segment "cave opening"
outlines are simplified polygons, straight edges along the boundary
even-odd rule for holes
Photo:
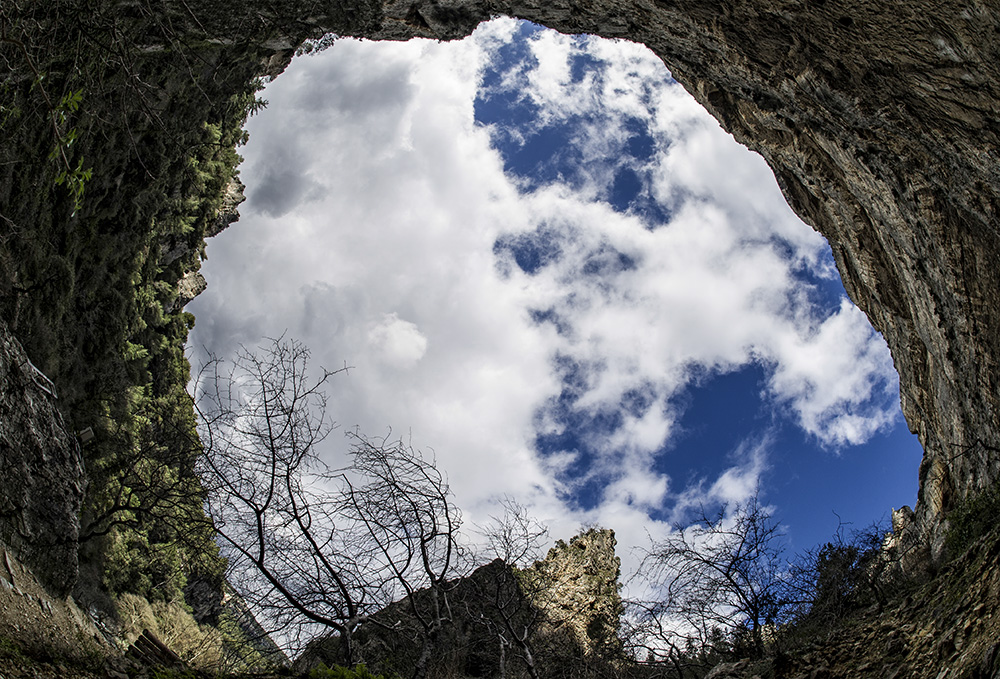
[[[799,550],[831,536],[841,520],[861,526],[915,501],[920,448],[899,413],[898,384],[887,349],[860,311],[847,301],[825,240],[791,213],[764,161],[740,146],[676,83],[655,55],[631,43],[567,36],[524,22],[500,18],[457,43],[377,43],[337,40],[325,51],[299,58],[261,94],[271,105],[250,121],[242,178],[248,188],[240,222],[211,242],[203,269],[211,287],[188,307],[199,319],[188,344],[226,357],[240,344],[286,333],[311,346],[316,364],[355,368],[334,384],[330,410],[345,429],[408,432],[417,447],[433,449],[471,522],[488,515],[496,498],[509,493],[532,507],[556,535],[569,535],[583,522],[615,528],[622,555],[696,506],[742,500],[758,484]],[[335,436],[329,456],[344,454]]]

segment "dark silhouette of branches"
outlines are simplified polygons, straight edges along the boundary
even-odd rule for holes
[[[103,493],[94,495],[81,520],[80,542],[108,535],[120,526],[137,527],[144,522],[156,521],[175,531],[181,541],[194,525],[210,533],[210,523],[203,513],[204,491],[193,470],[201,450],[190,411],[191,398],[179,389],[156,401],[142,399],[132,420],[112,423],[102,441],[106,455],[90,467],[91,478],[99,480]],[[177,412],[188,413],[186,417],[178,417]]]
[[[339,530],[337,500],[314,489],[323,472],[315,448],[328,436],[334,425],[327,419],[324,385],[337,371],[321,370],[318,379],[307,375],[309,352],[301,343],[278,339],[256,353],[242,347],[228,372],[222,372],[222,362],[214,359],[199,372],[197,405],[205,451],[202,476],[209,492],[207,507],[230,561],[231,583],[250,604],[262,612],[262,622],[269,631],[280,631],[291,646],[302,645],[302,634],[319,627],[333,629],[340,635],[345,662],[353,664],[352,635],[370,608],[383,602],[363,576],[375,554],[354,540],[352,532]]]
[[[528,513],[528,509],[512,498],[506,496],[500,503],[504,511],[502,516],[493,515],[490,522],[479,530],[486,540],[486,557],[494,560],[494,578],[478,584],[491,614],[482,616],[480,621],[497,640],[499,648],[499,677],[505,679],[508,671],[508,652],[521,661],[531,679],[539,679],[539,669],[533,640],[545,618],[538,601],[550,583],[540,578],[525,577],[519,570],[535,559],[548,535],[548,530]]]
[[[539,557],[542,548],[548,539],[548,529],[530,514],[527,508],[508,495],[498,502],[503,511],[503,516],[492,515],[489,523],[478,528],[478,532],[486,539],[485,557],[489,560],[500,559],[511,566],[522,568]]]
[[[755,497],[732,508],[724,507],[713,517],[703,513],[698,521],[686,527],[679,526],[664,540],[654,543],[643,559],[639,576],[647,579],[656,596],[650,601],[632,602],[634,628],[630,636],[646,641],[632,643],[634,652],[640,646],[656,660],[666,660],[676,665],[697,662],[700,656],[713,656],[737,645],[753,658],[764,655],[767,630],[782,622],[789,612],[783,575],[787,568],[783,558],[782,529]]]
[[[341,371],[321,370],[315,378],[307,373],[309,350],[300,343],[279,338],[253,352],[242,347],[227,372],[220,360],[212,360],[199,374],[198,408],[205,451],[202,470],[209,497],[207,505],[230,562],[230,583],[259,613],[262,624],[291,650],[301,650],[313,637],[331,635],[340,662],[350,667],[361,661],[356,634],[362,625],[375,625],[390,633],[410,635],[422,649],[413,669],[414,677],[424,677],[431,652],[452,617],[448,595],[463,562],[458,536],[461,518],[443,474],[414,448],[389,438],[371,439],[352,432],[352,465],[332,470],[319,457],[318,448],[335,427],[327,416],[326,382]],[[372,615],[402,597],[411,611],[405,621],[389,622]]]
[[[363,526],[367,542],[378,551],[379,562],[391,576],[397,593],[403,596],[409,608],[410,630],[401,625],[396,631],[414,636],[420,651],[413,669],[413,677],[424,677],[433,651],[440,639],[444,627],[454,620],[449,594],[456,585],[464,563],[463,552],[457,539],[462,515],[453,503],[447,481],[434,464],[401,440],[371,439],[353,432],[353,463],[350,469],[337,475],[343,484],[344,504],[343,513],[359,526]]]

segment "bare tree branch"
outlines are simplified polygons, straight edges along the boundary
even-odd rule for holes
[[[642,561],[639,576],[646,579],[656,594],[654,601],[631,601],[632,621],[633,651],[642,650],[656,660],[667,660],[675,665],[681,677],[683,664],[697,664],[699,660],[738,647],[756,659],[764,654],[767,633],[791,614],[784,575],[788,568],[783,557],[782,528],[755,496],[732,508],[723,507],[714,517],[703,512],[698,521],[686,527],[679,526],[664,540],[654,543]]]
[[[318,457],[319,447],[335,427],[327,416],[326,384],[332,376],[347,370],[321,370],[316,378],[307,374],[309,351],[300,343],[279,338],[254,351],[242,347],[227,372],[219,359],[212,360],[199,372],[197,404],[205,453],[201,469],[208,493],[208,508],[230,561],[230,583],[259,612],[266,629],[277,632],[289,650],[302,650],[313,637],[331,637],[343,663],[350,668],[361,660],[355,633],[368,622],[397,634],[411,634],[419,640],[421,651],[412,676],[425,677],[429,658],[444,626],[453,620],[449,596],[464,561],[458,538],[461,519],[445,477],[432,462],[400,440],[372,439],[350,432],[352,464],[344,469],[331,469]],[[411,609],[407,627],[387,624],[371,616],[402,597]]]

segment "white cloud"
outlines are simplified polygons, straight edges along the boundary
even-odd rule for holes
[[[376,324],[372,325],[368,333],[368,338],[375,349],[385,361],[397,367],[404,368],[411,367],[425,355],[427,348],[427,339],[419,330],[415,324],[398,318],[396,313],[384,314],[381,321]]]
[[[896,411],[890,408],[872,409],[869,402],[892,403],[899,391],[896,382],[886,367],[889,357],[887,347],[875,333],[861,311],[844,299],[837,311],[805,335],[791,334],[779,338],[779,346],[775,354],[778,358],[770,388],[779,399],[789,403],[804,429],[829,445],[859,444],[867,440],[877,431],[893,422]]]
[[[700,375],[731,371],[755,361],[769,366],[768,394],[821,443],[840,446],[864,440],[895,417],[886,397],[895,384],[887,351],[856,309],[845,303],[829,315],[814,307],[802,270],[819,279],[830,275],[821,238],[793,216],[761,160],[736,144],[675,84],[654,55],[635,45],[541,33],[530,44],[539,66],[507,72],[503,87],[519,90],[540,109],[531,127],[588,117],[573,133],[581,181],[554,183],[524,195],[490,143],[492,130],[474,121],[474,104],[483,66],[517,31],[517,22],[502,20],[483,25],[469,41],[377,44],[344,40],[317,56],[299,59],[266,90],[271,107],[252,121],[242,174],[249,191],[241,220],[209,245],[209,290],[189,307],[199,318],[191,342],[226,356],[238,345],[285,332],[312,347],[317,364],[355,368],[334,381],[330,407],[339,423],[377,435],[391,427],[421,448],[433,448],[470,522],[485,521],[499,496],[515,494],[564,538],[585,521],[614,526],[624,547],[644,542],[645,531],[667,531],[663,504],[741,499],[766,467],[766,439],[719,476],[685,490],[655,466],[678,428],[677,397]],[[576,363],[581,383],[571,407],[591,414],[617,412],[629,400],[618,427],[578,433],[586,449],[557,450],[545,458],[535,451],[536,436],[565,431],[564,413],[552,410],[565,386],[553,363],[557,355]],[[650,182],[650,194],[671,209],[669,225],[652,224],[640,210],[613,210],[607,186],[621,169],[622,149],[634,133],[629,118],[649,127],[654,153],[628,161],[628,167]],[[560,254],[529,276],[517,266],[515,249],[493,253],[498,239],[532,238],[541,227]],[[597,504],[583,511],[565,499],[587,477],[604,484]],[[571,61],[582,53],[604,66],[574,82]],[[574,480],[567,475],[585,461],[590,467]],[[329,456],[343,456],[345,443],[337,441]]]

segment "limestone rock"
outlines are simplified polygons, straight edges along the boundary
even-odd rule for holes
[[[246,187],[235,175],[227,185],[223,197],[223,201],[217,217],[206,234],[206,237],[213,237],[217,235],[239,219],[238,207],[246,200],[244,193]]]
[[[246,188],[235,175],[230,180],[224,191],[221,205],[217,215],[206,231],[205,238],[213,237],[217,235],[239,219],[239,207],[246,199],[244,192]],[[179,237],[172,237],[161,243],[158,264],[164,268],[182,259],[188,262],[197,262],[199,256],[196,250],[187,239]]]
[[[573,538],[567,543],[561,540],[548,553],[545,559],[534,564],[528,571],[528,575],[540,577],[548,585],[539,589],[534,602],[553,624],[570,631],[575,643],[586,655],[612,656],[619,651],[616,633],[623,609],[619,588],[620,561],[615,552],[616,541],[614,531],[609,529],[591,529]]]
[[[178,290],[177,297],[173,304],[171,311],[175,311],[184,307],[207,288],[207,282],[203,275],[198,271],[192,271],[185,274],[183,278],[178,282]]]
[[[20,345],[0,321],[0,470],[0,537],[53,595],[60,597],[69,593],[75,582],[78,570],[77,545],[79,518],[85,487],[83,459],[77,441],[66,429],[61,415],[56,406],[57,395],[53,386],[30,362]]]
[[[705,679],[744,679],[745,676],[744,671],[749,663],[746,659],[735,662],[719,664],[711,670],[705,675]]]

